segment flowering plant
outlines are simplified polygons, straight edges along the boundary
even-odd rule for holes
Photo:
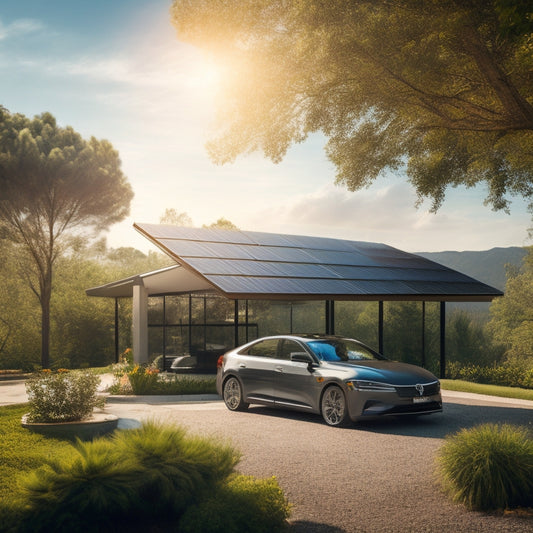
[[[26,382],[26,386],[30,407],[30,411],[28,415],[28,422],[60,422],[79,421],[90,417],[95,407],[104,407],[106,399],[97,395],[97,389],[101,378],[88,371],[70,371],[66,369],[59,369],[55,372],[46,369],[32,375]]]
[[[157,389],[157,385],[159,380],[159,370],[156,368],[140,366],[141,365],[135,365],[131,371],[127,372],[128,379],[130,383],[133,393],[137,395],[152,394],[155,389]]]

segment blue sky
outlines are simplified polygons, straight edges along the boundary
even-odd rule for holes
[[[523,199],[513,199],[511,216],[483,206],[484,190],[457,189],[449,191],[446,203],[436,215],[428,212],[429,202],[415,208],[416,194],[401,174],[381,178],[370,188],[353,193],[334,185],[335,170],[323,154],[324,139],[318,134],[291,149],[282,163],[275,165],[258,154],[239,158],[233,165],[217,166],[208,159],[204,146],[210,135],[217,71],[194,48],[178,41],[169,18],[170,0],[1,0],[0,5],[0,103],[10,111],[32,116],[49,110],[61,125],[70,125],[85,137],[107,138],[119,152],[124,170],[135,192],[129,219],[112,227],[107,237],[110,247],[133,246],[145,251],[153,247],[131,227],[134,221],[157,223],[167,207],[188,213],[197,227],[224,217],[246,230],[313,235],[380,242],[408,251],[481,250],[502,246],[521,246],[533,244],[526,233],[532,222]]]

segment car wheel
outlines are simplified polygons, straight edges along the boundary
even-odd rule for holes
[[[341,388],[333,384],[324,391],[321,402],[321,411],[324,421],[329,425],[339,427],[346,425],[348,421],[348,414],[346,404],[345,396]]]
[[[223,390],[223,397],[225,404],[227,408],[233,411],[240,411],[248,409],[249,404],[243,401],[242,393],[242,389],[240,383],[237,378],[233,377],[229,377],[224,383]]]

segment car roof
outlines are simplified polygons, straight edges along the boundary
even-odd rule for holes
[[[312,340],[334,340],[347,339],[349,338],[354,341],[361,342],[356,339],[353,339],[349,337],[341,336],[337,335],[321,334],[301,333],[303,334],[287,334],[275,335],[267,336],[256,339],[251,342],[254,342],[266,339],[295,339],[300,340],[304,342]]]

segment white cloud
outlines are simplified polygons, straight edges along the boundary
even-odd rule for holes
[[[311,193],[291,198],[276,206],[263,207],[259,212],[245,217],[243,227],[255,230],[315,235],[384,243],[408,251],[476,250],[489,249],[496,246],[528,245],[527,229],[530,218],[525,211],[510,216],[503,213],[495,213],[483,205],[475,191],[461,191],[462,198],[461,206],[455,207],[452,194],[448,201],[436,214],[423,207],[415,208],[416,194],[407,182],[379,180],[373,186],[361,191],[351,192],[333,185],[327,185]],[[468,199],[470,194],[470,207],[466,212],[463,205]]]
[[[18,19],[6,25],[0,20],[0,41],[18,37],[43,30],[44,26],[39,20],[27,18],[29,19]]]

